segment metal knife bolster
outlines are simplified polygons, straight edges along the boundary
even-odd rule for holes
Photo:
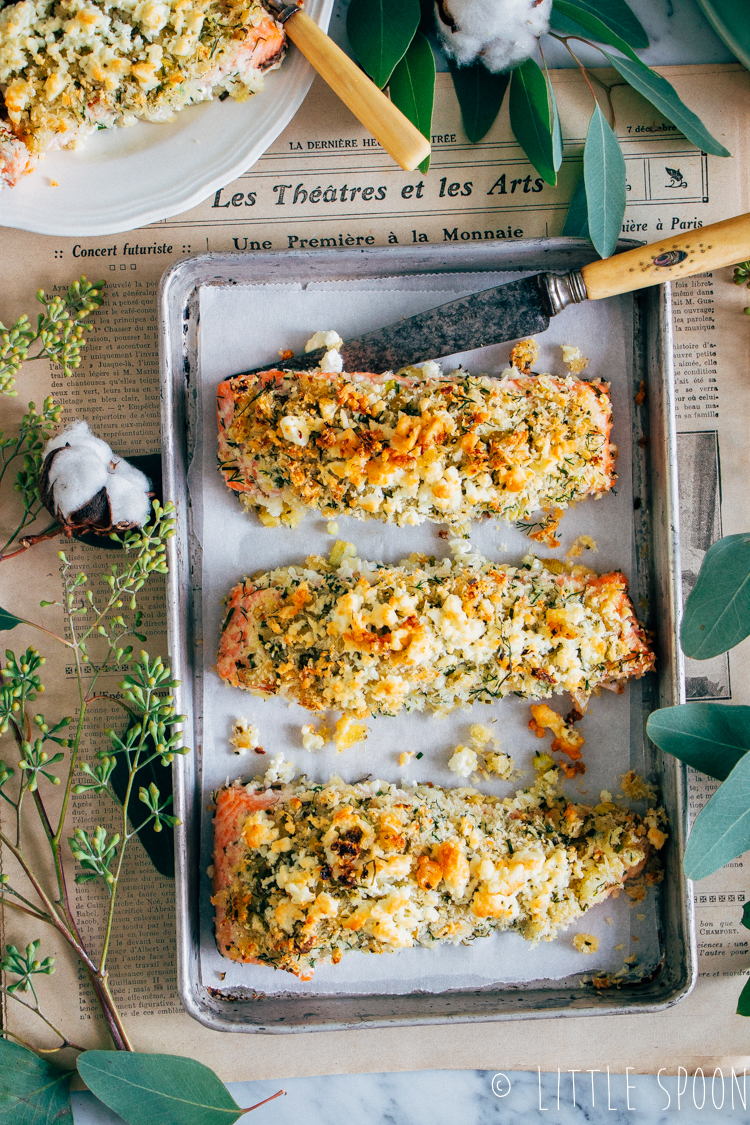
[[[413,364],[543,332],[549,326],[549,319],[571,304],[587,299],[585,284],[578,270],[563,275],[542,273],[449,302],[344,343],[340,350],[344,370],[350,372],[381,372],[398,369]],[[272,370],[305,371],[317,368],[326,351],[321,348],[239,374],[244,376]]]
[[[579,270],[574,270],[566,274],[559,274],[545,273],[539,275],[540,287],[542,287],[547,299],[550,316],[558,315],[568,305],[586,300],[588,296],[583,276]]]

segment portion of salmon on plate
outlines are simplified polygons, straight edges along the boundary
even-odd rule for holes
[[[242,101],[262,88],[263,72],[280,67],[287,45],[283,29],[257,0],[22,0],[14,3],[0,3],[0,190],[15,186],[45,152],[78,145],[97,129],[133,125],[138,121],[169,122],[180,108],[217,97]]]

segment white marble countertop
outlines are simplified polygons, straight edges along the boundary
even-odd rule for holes
[[[678,1077],[631,1075],[588,1074],[517,1072],[443,1071],[342,1075],[292,1079],[284,1082],[230,1083],[229,1088],[238,1104],[251,1106],[284,1087],[287,1095],[240,1120],[255,1125],[363,1125],[378,1122],[396,1125],[526,1125],[530,1117],[546,1125],[620,1125],[664,1125],[673,1121],[688,1125],[728,1121],[735,1125],[750,1125],[750,1101],[741,1101],[742,1077],[733,1085],[731,1072],[714,1076],[708,1074],[704,1092],[699,1074],[696,1085],[687,1074]],[[640,55],[648,64],[721,63],[737,61],[711,29],[694,0],[628,0],[651,38],[651,47]],[[122,1125],[121,1120],[86,1093],[73,1094],[75,1125]],[[331,25],[331,36],[342,41],[348,0],[338,0]],[[549,67],[567,67],[575,65],[561,45],[552,44],[546,53]],[[599,54],[582,46],[581,59],[589,65],[602,65]],[[575,1035],[575,1021],[565,1021],[560,1033]],[[222,1048],[217,1035],[217,1052]]]
[[[746,1125],[750,1122],[750,1103],[745,1092],[746,1109],[742,1104],[743,1077],[733,1083],[731,1070],[721,1075],[698,1076],[695,1087],[692,1076],[618,1075],[562,1072],[558,1073],[469,1071],[431,1071],[331,1076],[227,1084],[238,1105],[250,1107],[284,1088],[286,1095],[241,1118],[241,1125],[447,1125],[528,1125],[529,1119],[548,1125],[681,1125],[713,1125],[717,1122]],[[85,1092],[73,1094],[75,1125],[122,1125],[122,1121]]]

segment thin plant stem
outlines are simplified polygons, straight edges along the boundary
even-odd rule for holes
[[[21,546],[10,553],[0,552],[0,562],[13,558],[43,541],[51,539],[60,535],[63,529],[60,524],[56,524],[42,532],[32,536],[25,537],[20,540]],[[6,547],[10,545],[15,537],[16,532],[6,544]]]
[[[13,908],[39,921],[54,925],[51,918],[46,914],[39,911],[31,906],[25,906],[6,898],[4,893],[0,897],[0,905]],[[9,892],[14,894],[19,898],[23,897],[17,892]],[[8,889],[4,888],[5,893],[8,893]],[[23,903],[29,900],[23,899]]]
[[[114,918],[115,901],[126,848],[129,839],[128,828],[128,809],[135,777],[139,767],[139,761],[142,750],[146,732],[142,728],[139,742],[131,760],[127,787],[124,799],[122,803],[122,843],[119,851],[117,868],[114,882],[112,886],[104,941],[100,961],[100,972],[104,972],[111,937]],[[149,691],[146,700],[146,708],[150,706],[151,694]]]
[[[274,1100],[280,1096],[286,1096],[286,1091],[282,1089],[278,1091],[273,1095],[251,1106],[241,1110],[243,1114],[256,1109],[269,1102]]]
[[[81,1052],[85,1051],[86,1049],[72,1042],[44,1015],[39,1006],[35,991],[34,995],[36,1002],[35,1006],[28,1003],[20,998],[15,991],[11,993],[5,986],[0,991],[4,993],[28,1010],[36,1014],[63,1042],[59,1047],[47,1049],[37,1048],[33,1048],[41,1053],[52,1053],[63,1049],[69,1047]]]
[[[587,84],[597,106],[598,102],[589,78],[604,90],[612,119],[611,126],[614,132],[616,128],[616,114],[612,100],[611,93],[613,86],[609,85],[593,73],[589,74],[587,70],[569,46],[569,39],[575,39],[597,50],[601,51],[597,44],[580,36],[560,36],[550,32],[551,37],[562,42],[577,64]],[[627,85],[619,82],[613,85]]]

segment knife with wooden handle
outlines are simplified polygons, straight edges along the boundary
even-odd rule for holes
[[[429,156],[431,151],[430,142],[368,77],[299,6],[276,0],[263,0],[283,27],[288,37],[350,110],[402,169],[412,171]]]
[[[750,258],[750,213],[593,262],[566,274],[542,273],[449,302],[344,343],[340,350],[345,370],[380,372],[542,332],[549,326],[549,320],[570,304],[601,299],[726,266]],[[317,366],[326,349],[322,348],[256,370],[308,370]]]

